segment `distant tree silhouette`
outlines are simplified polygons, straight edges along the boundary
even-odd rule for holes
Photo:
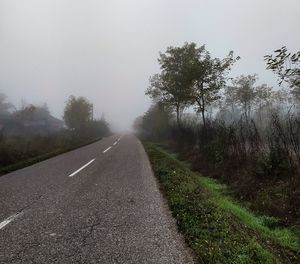
[[[69,128],[74,130],[76,131],[80,131],[86,128],[87,128],[89,121],[91,121],[92,115],[92,105],[88,100],[83,97],[79,97],[77,98],[74,96],[70,96],[65,107],[64,113],[64,117],[63,117],[66,124]]]

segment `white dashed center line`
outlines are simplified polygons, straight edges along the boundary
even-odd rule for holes
[[[94,159],[93,159],[87,163],[83,166],[68,176],[71,177],[72,177],[85,168],[93,162],[96,160]]]
[[[111,146],[109,147],[105,150],[102,152],[105,153],[111,149]]]
[[[4,228],[4,227],[14,220],[24,214],[22,213],[24,212],[20,212],[18,213],[13,215],[7,218],[7,219],[0,223],[0,229]]]
[[[117,141],[113,143],[114,147],[118,142]]]

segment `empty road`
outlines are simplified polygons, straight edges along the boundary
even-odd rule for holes
[[[0,177],[0,263],[123,263],[173,263],[193,263],[192,258],[176,228],[176,224],[167,207],[151,170],[147,156],[140,142],[132,135],[107,137],[95,143],[75,150]]]

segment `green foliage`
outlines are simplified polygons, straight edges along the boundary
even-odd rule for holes
[[[205,125],[205,112],[208,106],[219,99],[219,90],[225,85],[225,73],[229,70],[231,66],[239,57],[233,59],[233,52],[230,52],[228,56],[222,60],[217,58],[212,59],[208,51],[207,52],[204,45],[199,47],[194,43],[186,43],[181,47],[168,47],[166,53],[160,53],[159,62],[162,73],[154,75],[150,79],[150,86],[145,93],[152,98],[158,100],[171,107],[176,111],[178,125],[180,126],[180,114],[186,106],[197,105],[197,111],[202,112],[203,122]]]
[[[180,112],[191,102],[191,89],[193,84],[195,68],[193,61],[194,62],[197,50],[195,43],[186,43],[181,47],[168,47],[165,53],[161,53],[158,60],[161,69],[161,73],[155,75],[150,78],[150,87],[147,89],[146,94],[153,98],[176,110],[178,124],[180,127]]]
[[[275,140],[272,140],[270,146],[270,151],[265,161],[265,165],[266,173],[273,176],[274,177],[281,177],[279,178],[285,177],[287,173],[291,172],[292,169],[290,163],[289,165],[288,155],[285,150],[279,142]]]
[[[226,138],[217,136],[211,140],[208,144],[204,146],[204,152],[208,153],[207,154],[207,158],[216,166],[222,165],[226,156],[226,150],[225,152],[226,145],[225,147],[226,141],[225,143],[225,139]]]
[[[76,131],[81,131],[87,127],[89,121],[91,120],[92,116],[92,104],[89,102],[83,97],[79,97],[77,98],[73,96],[70,96],[68,101],[65,107],[64,114],[64,120],[67,126],[71,129],[72,129]]]
[[[280,227],[280,220],[274,217],[270,216],[260,216],[259,218],[261,222],[260,224],[263,226],[270,228],[268,229],[273,229],[277,227]]]
[[[108,123],[103,119],[99,120],[92,120],[87,123],[87,126],[84,132],[85,137],[92,138],[97,138],[105,136],[107,136],[111,133],[110,130]]]
[[[157,139],[164,139],[168,137],[170,129],[170,121],[172,117],[171,111],[160,102],[159,103],[152,105],[146,113],[141,117],[137,119],[135,123],[134,128],[139,135],[144,138],[150,138],[154,140]]]
[[[199,263],[287,263],[299,261],[299,257],[296,252],[300,249],[299,239],[293,230],[277,228],[277,219],[265,216],[257,217],[228,196],[227,187],[209,178],[203,177],[193,173],[187,166],[155,145],[150,143],[145,143],[145,148],[149,156],[154,171],[160,182],[168,200],[172,212],[177,221],[180,230],[184,235],[188,243],[195,253]],[[290,250],[295,251],[292,254]]]
[[[205,127],[206,123],[205,113],[208,107],[219,99],[220,99],[220,89],[224,87],[226,81],[225,76],[227,72],[236,61],[240,59],[239,57],[233,59],[233,51],[231,51],[225,59],[221,60],[217,58],[212,59],[208,51],[205,50],[205,46],[201,46],[200,48],[196,50],[195,65],[194,83],[192,87],[192,103],[196,105],[196,110],[202,114],[202,120]]]
[[[247,226],[256,230],[266,237],[272,239],[277,242],[286,247],[296,252],[300,252],[300,238],[294,231],[280,227],[280,222],[277,218],[269,216],[256,216],[240,205],[235,201],[227,195],[227,187],[210,178],[200,177],[199,180],[202,186],[207,190],[211,191],[211,196],[218,207],[229,213],[234,216]]]
[[[293,54],[287,50],[286,46],[274,51],[274,55],[267,55],[264,57],[267,64],[267,69],[274,71],[280,79],[279,84],[281,85],[283,81],[287,82],[291,88],[291,92],[296,100],[300,100],[300,51]]]

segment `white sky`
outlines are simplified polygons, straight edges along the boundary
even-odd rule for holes
[[[65,102],[71,94],[84,96],[94,103],[95,115],[101,117],[102,111],[115,128],[129,129],[135,117],[143,113],[148,108],[150,101],[143,93],[147,87],[149,76],[159,71],[157,60],[159,51],[164,51],[168,45],[182,45],[185,41],[205,44],[213,56],[223,58],[231,49],[242,58],[233,69],[231,76],[258,73],[261,82],[276,86],[276,78],[273,73],[266,71],[263,56],[284,45],[292,51],[300,50],[300,35],[299,31],[300,19],[300,0],[94,0],[0,0],[0,91],[5,93],[17,107],[22,99],[29,103],[47,103],[53,115],[61,118]]]

